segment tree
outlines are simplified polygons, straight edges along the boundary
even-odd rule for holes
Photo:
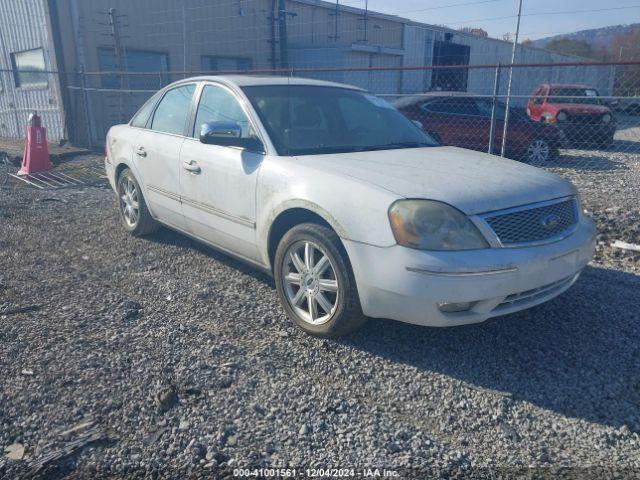
[[[623,35],[616,37],[612,43],[610,55],[613,61],[636,61],[640,60],[640,27],[629,30],[629,31]],[[640,65],[626,65],[616,67],[616,75],[614,89],[614,94],[622,96],[633,96],[640,95]]]
[[[595,52],[592,46],[584,40],[576,40],[568,38],[559,38],[551,41],[546,45],[545,49],[557,53],[567,55],[571,55],[589,58],[593,57]]]
[[[457,30],[464,33],[467,33],[481,37],[486,38],[488,37],[488,32],[481,28],[468,27],[464,27]]]

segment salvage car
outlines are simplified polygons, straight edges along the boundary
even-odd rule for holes
[[[301,329],[315,336],[334,337],[352,332],[370,316],[439,327],[476,323],[537,305],[567,291],[594,254],[594,224],[581,209],[578,192],[567,180],[529,165],[457,147],[440,146],[389,103],[356,87],[308,79],[242,76],[213,76],[187,79],[171,84],[153,96],[126,125],[112,126],[106,140],[106,171],[117,198],[117,206],[124,229],[136,236],[150,234],[163,224],[272,274],[285,312]]]
[[[600,98],[597,90],[586,85],[572,84],[541,84],[533,93],[529,99],[527,106],[527,112],[532,120],[557,125],[565,134],[571,145],[576,147],[585,146],[590,147],[592,146],[606,148],[612,145],[616,127],[616,120],[610,108]]]
[[[492,117],[495,113],[493,152],[500,152],[501,148],[507,106],[501,102],[493,102],[491,98],[472,95],[465,92],[431,92],[421,95],[401,97],[392,103],[409,118],[420,123],[421,127],[432,137],[437,139],[442,145],[451,145],[481,151],[488,151]],[[559,153],[559,149],[564,143],[564,133],[555,126],[531,121],[522,109],[510,107],[510,111],[505,156],[532,163],[542,163],[556,159]]]

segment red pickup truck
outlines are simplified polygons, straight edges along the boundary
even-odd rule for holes
[[[616,122],[612,111],[599,97],[598,91],[590,86],[577,84],[541,84],[532,94],[527,105],[527,113],[532,120],[556,125],[561,129],[572,146],[586,146],[607,147],[611,145],[616,128]]]

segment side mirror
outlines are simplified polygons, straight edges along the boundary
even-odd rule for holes
[[[242,129],[238,123],[230,121],[215,121],[205,123],[201,125],[200,134],[199,139],[201,143],[213,145],[236,147],[241,147],[251,151],[264,152],[264,147],[261,141],[255,137],[242,137]]]

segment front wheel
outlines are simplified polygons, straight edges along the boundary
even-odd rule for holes
[[[548,141],[542,138],[538,138],[530,142],[525,151],[524,157],[526,162],[535,164],[540,163],[544,163],[555,159],[558,155],[558,149]]]
[[[331,229],[321,225],[310,223],[304,223],[296,226],[284,235],[278,246],[275,257],[274,273],[276,286],[281,301],[288,315],[298,327],[310,334],[321,337],[332,338],[344,335],[358,328],[365,323],[366,317],[362,314],[354,277],[348,258],[337,234]]]

